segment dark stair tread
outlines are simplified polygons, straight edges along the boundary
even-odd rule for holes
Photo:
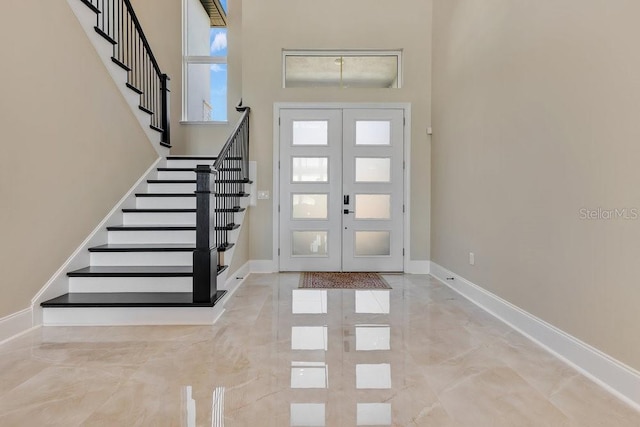
[[[176,208],[178,209],[168,208],[167,209],[161,208],[129,208],[121,210],[125,213],[196,213],[196,209],[182,209]]]
[[[194,303],[192,293],[92,293],[68,293],[53,299],[46,301],[41,304],[44,307],[136,307],[212,307],[223,297],[226,291],[217,291],[213,302],[201,303]]]
[[[94,28],[96,32],[97,33],[109,42],[110,44],[115,45],[117,44],[117,42],[105,32],[101,29],[99,27],[95,26]]]
[[[234,245],[234,243],[226,243],[228,244],[223,244],[218,246],[217,249],[218,252],[224,252],[230,250]]]
[[[164,131],[165,130],[161,128],[153,125],[148,126],[153,130],[157,131],[158,132],[163,133]]]
[[[143,93],[143,91],[135,86],[129,83],[126,83],[126,87],[130,89],[136,93],[140,95],[144,94]]]
[[[153,111],[141,105],[139,105],[138,108],[142,111],[146,113],[151,115],[156,114]]]
[[[166,180],[154,179],[151,179],[147,180],[147,183],[152,184],[196,184],[198,180]]]
[[[138,197],[196,197],[195,193],[136,193],[135,196]]]
[[[191,252],[195,250],[195,244],[106,244],[89,248],[89,252]]]
[[[158,167],[157,169],[158,171],[181,172],[188,172],[190,171],[195,173],[196,168],[191,168],[163,167]]]
[[[121,68],[128,72],[132,71],[131,70],[131,68],[129,67],[118,59],[119,58],[113,57],[111,57],[112,62],[119,66]]]
[[[196,226],[184,225],[167,225],[156,224],[152,225],[123,225],[111,226],[107,227],[107,231],[191,231],[196,229]]]
[[[99,9],[88,0],[81,0],[82,4],[83,3],[88,7],[94,12],[97,14],[99,14],[101,13]]]
[[[167,156],[167,160],[210,160],[214,161],[217,160],[217,156]]]
[[[245,208],[237,206],[236,207],[230,208],[219,208],[215,209],[215,212],[218,213],[233,213],[242,212],[246,210],[246,208]]]
[[[239,224],[231,223],[224,226],[215,226],[214,229],[219,231],[222,230],[230,231],[238,229],[240,226]]]
[[[218,266],[217,272],[218,276],[220,274],[227,269],[228,269],[228,265],[224,265],[222,266]]]
[[[238,193],[215,193],[214,195],[217,197],[249,197],[250,194],[248,193],[240,192]]]
[[[66,273],[70,277],[193,277],[193,270],[191,266],[91,266]]]
[[[254,182],[246,178],[244,179],[218,179],[214,181],[217,183],[232,183],[247,184],[251,184]]]

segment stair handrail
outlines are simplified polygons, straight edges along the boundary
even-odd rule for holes
[[[140,109],[151,115],[151,128],[161,133],[161,145],[171,148],[170,125],[169,75],[162,72],[145,33],[130,0],[80,0],[97,13],[95,30],[113,45],[113,62],[127,71],[128,81],[127,86],[140,95]]]
[[[224,268],[224,253],[234,245],[229,240],[229,233],[240,226],[234,223],[235,215],[243,210],[240,200],[248,195],[244,192],[244,185],[249,183],[249,120],[250,108],[242,105],[242,100],[236,108],[242,115],[218,155],[213,165],[198,164],[196,168],[196,248],[193,253],[193,303],[214,303],[219,294],[217,287],[217,276]]]

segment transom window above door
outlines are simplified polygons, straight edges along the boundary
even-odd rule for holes
[[[401,65],[402,51],[388,51],[376,50],[358,51],[288,50],[283,50],[283,88],[310,87],[368,88],[401,88]]]

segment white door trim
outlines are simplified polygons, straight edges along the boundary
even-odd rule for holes
[[[280,128],[279,124],[280,110],[285,109],[403,109],[405,118],[404,135],[404,196],[404,204],[406,208],[403,230],[403,238],[405,250],[403,265],[403,271],[408,273],[411,256],[411,242],[410,238],[411,210],[410,200],[411,190],[411,126],[411,103],[314,103],[276,102],[273,108],[273,137],[272,192],[273,196],[272,215],[272,258],[276,271],[280,270],[280,258],[278,254],[279,238],[279,219],[278,206],[280,202],[279,188],[280,188],[278,163],[280,155]]]

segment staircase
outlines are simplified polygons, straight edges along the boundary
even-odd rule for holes
[[[250,108],[238,106],[242,116],[218,156],[167,156],[158,168],[147,177],[146,190],[134,194],[135,203],[120,212],[122,224],[106,226],[106,242],[89,248],[89,265],[66,273],[68,280],[68,292],[41,303],[43,325],[183,324],[212,324],[222,311],[220,302],[227,291],[218,289],[218,283],[224,284],[229,262],[232,256],[248,202],[249,168],[248,156]],[[87,33],[112,46],[113,55],[105,64],[114,65],[128,74],[124,92],[133,91],[137,104],[136,113],[143,112],[148,128],[162,136],[157,143],[165,151],[170,145],[167,75],[161,72],[133,10],[129,0],[68,0],[87,9],[75,12],[79,16],[88,10],[90,19],[96,19],[97,25]]]
[[[165,167],[158,167],[154,179],[147,179],[147,191],[135,194],[135,208],[122,209],[123,224],[106,228],[107,240],[105,244],[88,248],[91,263],[84,268],[67,272],[70,292],[42,303],[44,325],[191,323],[212,323],[218,313],[211,310],[227,291],[217,289],[217,282],[223,282],[228,265],[223,262],[231,259],[247,206],[249,193],[245,187],[252,183],[248,178],[233,177],[243,173],[243,167],[220,167],[219,178],[213,179],[215,190],[204,195],[212,198],[213,213],[204,226],[206,234],[214,237],[212,256],[215,274],[213,284],[210,298],[194,299],[197,269],[194,265],[198,225],[197,220],[198,212],[196,171],[199,165],[215,164],[217,157],[195,157],[169,156]],[[245,162],[238,156],[228,156],[227,164],[236,165]],[[211,283],[205,276],[205,287]]]

